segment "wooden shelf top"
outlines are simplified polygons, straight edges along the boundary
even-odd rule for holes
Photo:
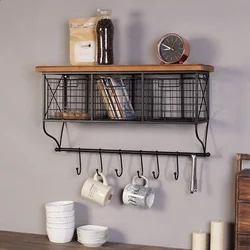
[[[85,247],[81,244],[76,241],[73,241],[69,243],[60,244],[52,243],[49,241],[47,236],[43,235],[32,234],[12,232],[6,231],[0,231],[0,249],[9,250],[43,250],[47,249],[52,250],[76,250],[91,249]],[[130,244],[116,243],[111,243],[107,242],[102,246],[98,248],[93,249],[108,250],[119,250],[117,249],[128,250],[182,250],[180,249],[176,249],[163,247],[159,247],[139,245]]]
[[[201,71],[212,72],[214,71],[214,67],[210,65],[198,64],[159,64],[131,65],[117,65],[113,64],[115,65],[80,65],[82,66],[65,65],[37,66],[35,69],[36,72],[72,72],[145,72],[150,71],[159,72],[172,71],[170,72],[177,71]]]

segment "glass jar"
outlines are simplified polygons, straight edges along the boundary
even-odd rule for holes
[[[112,21],[111,19],[111,15],[112,11],[110,10],[98,10],[99,14],[99,18],[98,21],[96,25],[97,45],[97,64],[114,64],[113,45],[114,30],[114,26]]]

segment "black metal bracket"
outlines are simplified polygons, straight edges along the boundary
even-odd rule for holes
[[[61,131],[60,135],[60,139],[59,143],[58,140],[53,136],[47,132],[46,127],[46,123],[47,122],[43,121],[43,130],[45,134],[49,137],[54,140],[57,146],[57,150],[55,150],[59,152],[61,151],[61,147],[63,136],[64,129],[65,125],[65,122],[62,123]],[[79,152],[79,149],[78,150]]]
[[[198,157],[209,157],[210,153],[206,151],[207,140],[208,128],[208,121],[205,128],[205,137],[204,141],[201,140],[198,131],[198,127],[195,123],[195,133],[198,140],[202,146],[203,152],[194,152],[172,151],[164,151],[138,150],[107,149],[95,148],[74,148],[62,147],[63,136],[66,123],[62,122],[60,137],[59,141],[53,136],[47,132],[46,127],[46,123],[44,120],[43,125],[43,130],[46,135],[51,138],[55,142],[57,146],[55,149],[56,152],[74,152],[79,154],[79,165],[76,169],[77,174],[80,175],[82,170],[81,153],[95,153],[99,154],[100,158],[100,166],[101,166],[100,170],[96,168],[96,172],[99,176],[103,171],[103,166],[102,155],[103,153],[108,154],[118,154],[120,157],[121,169],[119,174],[117,168],[115,170],[117,177],[121,177],[123,173],[123,166],[122,155],[125,154],[139,155],[141,163],[141,171],[137,170],[138,177],[140,178],[143,174],[143,155],[149,155],[156,156],[157,170],[157,175],[154,170],[152,173],[154,179],[158,179],[160,174],[159,160],[159,156],[176,156],[176,172],[174,172],[174,177],[177,181],[179,177],[179,157],[191,157],[194,155]]]
[[[205,137],[203,142],[199,135],[198,126],[198,124],[195,124],[195,134],[197,139],[200,143],[202,147],[203,153],[206,153],[207,142],[208,130],[209,121],[207,121],[205,127]]]
[[[79,152],[98,153],[100,154],[101,164],[102,165],[101,153],[118,154],[120,155],[121,163],[121,171],[123,171],[122,160],[121,155],[124,154],[128,154],[149,155],[155,155],[157,156],[157,160],[158,162],[158,157],[159,155],[172,156],[190,156],[195,155],[198,157],[209,157],[210,153],[206,151],[207,140],[208,128],[208,123],[207,121],[205,132],[205,136],[204,143],[200,138],[200,137],[198,133],[198,128],[196,123],[195,128],[195,133],[198,140],[201,144],[202,146],[203,152],[185,152],[177,151],[179,152],[173,151],[157,151],[137,150],[133,150],[111,149],[103,149],[97,148],[99,149],[91,148],[72,148],[62,147],[62,142],[64,130],[65,125],[66,126],[65,122],[62,122],[62,124],[59,143],[58,141],[55,137],[48,133],[46,129],[46,123],[44,120],[43,125],[43,130],[46,135],[54,140],[57,146],[55,149],[56,152]]]

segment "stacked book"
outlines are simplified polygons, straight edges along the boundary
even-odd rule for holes
[[[135,117],[135,113],[130,100],[126,89],[123,81],[120,77],[100,76],[98,80],[97,81],[98,90],[99,90],[103,99],[103,102],[108,114],[109,118],[112,119],[132,119]]]

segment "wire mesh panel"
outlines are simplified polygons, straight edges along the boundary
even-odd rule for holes
[[[208,87],[207,89],[208,81],[206,75],[202,74],[198,75],[194,74],[169,74],[167,75],[146,75],[144,79],[144,120],[156,121],[179,122],[201,122],[208,119]]]
[[[64,76],[49,76],[45,77],[44,81],[45,85],[45,100],[44,118],[49,120],[66,119],[82,119],[86,120],[89,119],[89,78],[85,76],[78,77],[74,76],[62,75]]]
[[[198,106],[197,115],[197,119],[200,121],[208,121],[209,117],[209,74],[207,73],[203,73],[205,74],[198,74],[197,81],[198,79],[197,88],[197,98]]]
[[[44,80],[45,86],[44,119],[51,120],[58,120],[65,119],[87,121],[85,120],[98,121],[134,121],[157,122],[174,122],[187,123],[191,122],[195,123],[207,121],[209,117],[209,88],[208,73],[174,73],[162,74],[150,73],[140,74],[136,73],[116,74],[90,74],[80,75],[64,75],[46,76]]]

